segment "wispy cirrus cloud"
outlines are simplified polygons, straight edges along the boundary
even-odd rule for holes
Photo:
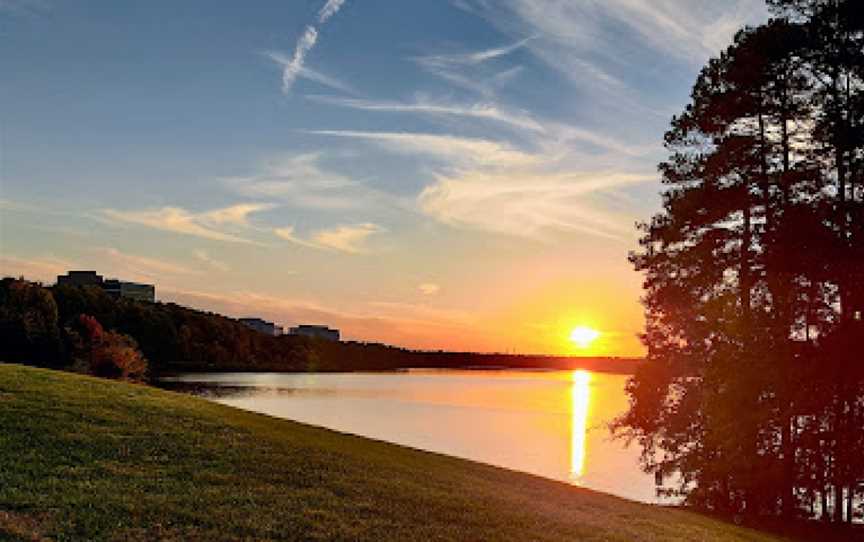
[[[519,170],[498,170],[480,169],[460,171],[450,175],[442,174],[418,195],[418,205],[423,212],[443,223],[520,237],[543,239],[555,232],[578,232],[606,238],[623,240],[632,238],[634,219],[619,211],[609,209],[598,196],[607,196],[616,189],[640,183],[656,181],[656,175],[597,171],[598,172],[548,171],[528,168]]]
[[[457,105],[430,101],[419,99],[412,102],[380,101],[333,96],[311,95],[309,99],[320,103],[359,110],[399,113],[412,113],[438,116],[443,115],[474,118],[489,120],[532,131],[543,132],[545,127],[525,113],[508,111],[493,103],[480,103],[469,105]]]
[[[354,254],[365,251],[367,239],[372,235],[381,232],[383,228],[371,223],[351,225],[345,225],[317,231],[312,237],[316,244],[339,251]]]
[[[502,70],[491,76],[491,81],[495,86],[499,86],[512,80],[519,76],[524,70],[524,66],[514,66],[514,67]]]
[[[298,57],[296,50],[294,56],[290,57],[283,53],[278,51],[264,51],[262,54],[280,66],[282,70],[282,92],[288,94],[297,78],[302,78],[313,81],[336,90],[349,94],[356,94],[356,92],[351,86],[337,78],[312,69],[304,65],[306,49],[302,54],[302,57]]]
[[[603,150],[629,156],[640,156],[657,146],[635,145],[626,143],[600,132],[558,122],[540,122],[530,117],[507,112],[495,106],[478,105],[474,107],[454,106],[425,103],[407,104],[396,102],[345,99],[327,97],[327,103],[353,108],[387,112],[407,112],[456,115],[494,119],[532,132],[530,139],[538,147],[557,148],[562,153],[571,152],[573,144],[585,143]],[[369,140],[393,149],[400,149],[409,152],[455,158],[463,157],[465,161],[496,163],[503,165],[542,160],[515,148],[506,141],[466,137],[450,134],[437,134],[406,132],[378,132],[347,130],[309,130],[312,134]],[[548,153],[544,160],[558,159]]]
[[[399,204],[394,197],[378,191],[355,179],[326,168],[321,164],[322,152],[311,152],[278,157],[263,165],[258,172],[248,176],[223,179],[224,184],[241,195],[252,198],[276,199],[292,206],[306,209],[333,210],[359,209],[375,205],[392,206]]]
[[[283,70],[282,77],[282,92],[288,94],[297,78],[303,69],[305,60],[307,54],[314,46],[317,41],[318,34],[316,29],[311,26],[307,26],[297,43],[293,55],[289,58],[277,52],[272,52],[266,53],[270,58],[282,66]]]
[[[661,52],[679,57],[689,62],[702,63],[710,55],[716,54],[729,43],[735,32],[745,24],[761,18],[766,14],[765,3],[757,0],[735,0],[721,4],[708,0],[653,0],[649,2],[635,2],[631,0],[612,0],[595,7],[601,9],[606,17],[619,22],[636,31],[644,42]],[[580,15],[574,12],[569,20]]]
[[[505,142],[479,138],[470,138],[451,135],[405,132],[378,132],[343,130],[313,130],[308,133],[329,136],[365,140],[375,143],[392,151],[401,153],[427,155],[459,164],[485,164],[503,167],[535,163],[542,158],[522,151]]]
[[[536,151],[522,150],[506,142],[485,139],[422,133],[341,131],[314,131],[315,134],[366,140],[394,153],[430,156],[437,162],[433,169],[434,181],[418,194],[416,204],[422,213],[448,225],[543,240],[555,232],[579,232],[612,239],[630,239],[635,218],[608,205],[608,199],[618,199],[618,190],[635,184],[656,181],[656,174],[627,172],[620,169],[585,170],[569,158],[567,143],[572,139],[581,140],[606,149],[611,156],[618,156],[628,148],[614,140],[587,131],[555,126],[556,140],[541,136],[535,141]]]
[[[337,13],[341,8],[345,2],[345,0],[328,0],[325,4],[320,10],[318,16],[318,20],[319,24],[323,24],[331,17]]]
[[[522,66],[512,66],[502,69],[492,67],[482,70],[484,64],[506,56],[526,46],[535,37],[531,36],[507,45],[474,51],[445,54],[432,54],[415,57],[414,61],[423,69],[449,82],[487,97],[494,96],[497,87],[510,80],[521,71]]]
[[[498,3],[472,2],[475,12],[485,16],[501,27],[516,32],[529,32],[538,39],[529,45],[544,47],[543,41],[554,41],[576,52],[584,53],[592,50],[609,55],[634,52],[621,40],[634,40],[638,46],[698,64],[727,44],[736,30],[745,24],[762,20],[768,14],[763,0],[733,0],[723,3],[707,0],[607,0],[603,2],[563,2],[555,0],[507,0]]]
[[[141,277],[150,279],[163,277],[167,275],[194,275],[200,272],[179,263],[159,258],[138,255],[125,252],[113,247],[100,247],[92,251],[101,256],[106,262],[105,270],[113,274],[128,276],[132,278]]]
[[[273,232],[277,237],[295,244],[309,248],[319,249],[323,248],[317,245],[312,241],[299,236],[294,226],[287,226],[279,228],[274,228]]]
[[[201,223],[216,225],[229,224],[243,226],[249,226],[249,215],[255,213],[272,209],[275,205],[266,203],[245,203],[207,211],[199,214],[198,219]]]
[[[487,2],[483,0],[467,0],[460,5],[475,14],[484,17],[501,30],[512,35],[531,35],[536,37],[523,45],[548,66],[560,73],[595,103],[612,109],[651,113],[652,109],[639,102],[645,102],[644,89],[646,80],[669,78],[671,67],[677,64],[686,74],[700,65],[711,55],[718,53],[742,25],[761,21],[768,17],[764,0],[731,0],[727,3],[708,0],[611,0],[600,2],[567,2],[555,0],[503,0],[499,2]],[[665,69],[657,70],[659,61]]]
[[[293,226],[274,229],[274,234],[282,239],[305,247],[329,250],[352,254],[358,254],[367,251],[367,240],[371,235],[384,231],[380,226],[370,223],[362,223],[351,225],[341,225],[330,228],[320,229],[311,233],[307,239],[299,236]]]
[[[455,65],[466,65],[473,66],[489,60],[505,56],[523,47],[535,37],[532,36],[507,45],[485,49],[477,51],[449,54],[436,54],[419,57],[415,60],[424,65],[436,66]]]
[[[178,207],[169,206],[155,209],[129,210],[105,209],[101,211],[101,216],[115,222],[129,223],[160,230],[198,237],[211,240],[238,243],[254,243],[256,242],[231,232],[224,230],[223,226],[249,226],[248,215],[272,208],[273,204],[248,204],[244,203],[228,207],[197,213]]]
[[[308,25],[298,39],[293,55],[289,56],[278,51],[268,51],[263,53],[282,67],[282,90],[283,94],[289,94],[297,78],[304,77],[339,90],[350,91],[349,87],[336,79],[306,67],[305,63],[307,55],[317,43],[318,37],[318,31],[315,26]],[[319,12],[317,19],[319,25],[323,24],[338,12],[346,0],[328,0]]]

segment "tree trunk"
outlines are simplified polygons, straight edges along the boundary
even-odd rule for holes
[[[781,140],[783,168],[783,177],[780,186],[784,206],[788,205],[789,201],[789,174],[791,167],[791,160],[790,156],[791,152],[791,148],[789,140],[788,125],[789,120],[787,87],[784,80],[781,92],[781,105],[780,109],[781,117]]]
[[[824,521],[830,521],[830,518],[828,504],[828,488],[824,488],[820,491],[821,519]]]
[[[791,426],[792,420],[791,413],[792,409],[791,390],[786,390],[780,397],[782,410],[781,419],[782,424],[781,431],[782,474],[782,513],[784,517],[791,518],[794,514],[795,501],[794,496],[794,459],[795,453]],[[780,185],[782,197],[781,207],[785,208],[789,203],[789,175],[791,168],[791,148],[788,129],[788,101],[787,90],[785,81],[781,88],[781,120],[782,178]],[[776,295],[776,311],[780,324],[779,329],[787,330],[790,325],[789,319],[792,311],[787,310],[789,286],[781,279],[780,284],[776,284],[772,297]],[[781,294],[784,290],[788,295],[781,300]]]
[[[765,216],[765,233],[772,232],[773,220],[773,211],[770,199],[770,188],[771,184],[768,169],[768,151],[766,141],[764,116],[762,110],[764,106],[761,88],[759,93],[760,109],[758,116],[760,167],[761,178],[760,182],[763,199],[764,212]]]
[[[834,484],[834,497],[833,520],[834,522],[839,524],[843,522],[843,486],[840,482]]]
[[[742,244],[740,252],[740,269],[739,273],[740,293],[740,301],[743,313],[745,340],[746,348],[749,348],[751,333],[751,303],[752,275],[750,267],[750,248],[752,243],[751,224],[751,213],[749,193],[749,189],[745,186],[744,190],[748,192],[743,210],[743,227]]]
[[[795,503],[794,486],[795,488],[794,475],[795,466],[794,459],[794,447],[792,431],[792,418],[789,416],[784,416],[781,434],[782,464],[783,479],[782,484],[782,516],[790,519],[794,517],[796,501]]]

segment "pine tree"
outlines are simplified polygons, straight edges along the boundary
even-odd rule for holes
[[[627,385],[632,407],[614,426],[618,432],[640,442],[644,469],[678,481],[672,490],[697,506],[731,513],[796,515],[805,503],[819,504],[824,517],[833,499],[833,521],[851,520],[856,487],[864,481],[864,360],[854,345],[864,337],[864,166],[864,14],[849,0],[771,0],[775,18],[760,27],[741,30],[730,47],[702,69],[683,114],[675,117],[664,139],[670,157],[659,166],[664,186],[662,211],[642,226],[640,249],[630,255],[636,269],[644,272],[647,362]]]

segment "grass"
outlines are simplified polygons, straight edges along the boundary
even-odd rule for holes
[[[779,539],[693,513],[641,504],[525,474],[268,417],[161,390],[52,371],[0,364],[0,539],[25,540],[515,540],[653,541],[657,540],[766,541]]]

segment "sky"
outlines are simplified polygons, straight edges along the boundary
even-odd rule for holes
[[[626,260],[639,239],[634,225],[660,209],[657,163],[663,158],[662,136],[673,114],[681,110],[702,64],[727,46],[738,27],[767,19],[762,0],[324,0],[147,2],[0,0],[0,273],[51,283],[67,269],[94,269],[107,276],[157,284],[157,298],[236,317],[261,316],[281,324],[320,323],[340,328],[345,339],[379,341],[413,348],[549,354],[641,355],[641,278]],[[602,336],[587,350],[567,340],[576,325],[598,329]]]

